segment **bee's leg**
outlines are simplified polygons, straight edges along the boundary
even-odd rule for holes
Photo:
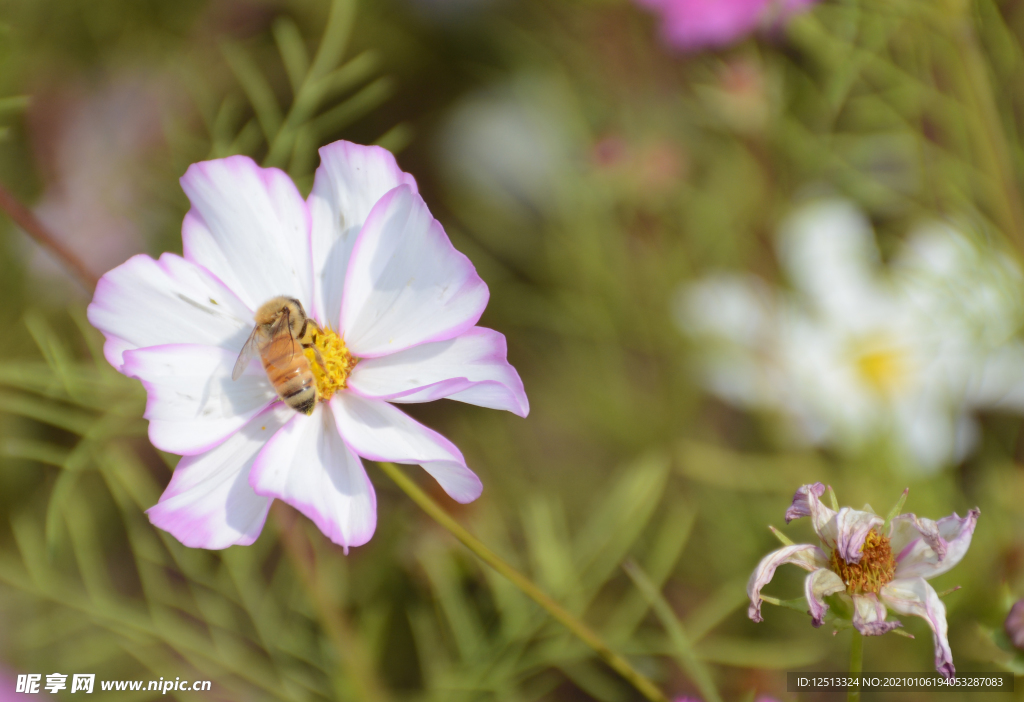
[[[303,330],[303,334],[299,337],[300,341],[304,346],[308,347],[315,343],[318,334],[323,332],[316,322],[309,318],[306,318]]]
[[[307,344],[303,344],[304,348],[313,349],[316,361],[325,372],[327,371],[326,365],[322,355],[319,349],[314,344],[311,343]]]

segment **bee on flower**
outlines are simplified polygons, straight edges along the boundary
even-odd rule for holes
[[[530,411],[522,382],[506,358],[506,341],[499,332],[476,326],[490,294],[469,260],[456,250],[419,195],[414,181],[383,148],[336,142],[320,149],[321,163],[306,201],[286,174],[239,156],[193,164],[180,181],[192,205],[183,222],[183,255],[137,256],[102,276],[88,311],[89,321],[105,335],[104,356],[118,371],[141,380],[146,390],[150,441],[159,449],[182,456],[164,493],[148,513],[150,520],[188,546],[215,549],[254,542],[276,498],[306,514],[332,541],[347,549],[368,542],[376,527],[376,498],[361,459],[421,465],[455,501],[470,502],[481,494],[482,484],[453,443],[404,414],[396,405],[447,398],[525,416]]]
[[[676,319],[682,331],[699,344],[701,380],[708,389],[731,404],[783,417],[792,437],[800,442],[828,446],[853,455],[880,449],[897,464],[932,472],[967,456],[980,434],[974,411],[992,409],[1024,413],[1024,344],[1016,337],[1024,322],[1024,274],[1012,259],[941,224],[917,229],[904,243],[889,266],[884,267],[868,220],[849,203],[832,199],[806,205],[783,224],[777,244],[778,258],[792,290],[777,290],[754,276],[716,275],[683,286],[678,294]]]
[[[794,544],[776,531],[786,546],[762,558],[746,586],[750,601],[748,616],[755,622],[762,622],[761,604],[775,599],[760,595],[762,588],[769,583],[780,565],[790,563],[809,571],[804,589],[813,627],[820,627],[830,609],[824,598],[836,595],[856,630],[866,636],[882,635],[903,625],[899,620],[887,618],[889,609],[899,614],[922,617],[933,631],[936,670],[947,677],[953,677],[955,671],[949,646],[944,604],[927,580],[947,572],[961,561],[968,550],[980,511],[975,507],[962,519],[956,513],[935,521],[908,513],[898,514],[906,498],[906,490],[887,520],[869,511],[861,511],[846,507],[832,509],[821,502],[826,486],[820,482],[799,487],[785,516],[786,522],[809,516],[821,544]]]

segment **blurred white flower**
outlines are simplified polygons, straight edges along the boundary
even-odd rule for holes
[[[441,128],[438,139],[439,163],[443,163],[448,176],[479,198],[507,209],[534,211],[545,211],[552,205],[557,186],[568,168],[574,147],[564,115],[566,111],[558,103],[558,93],[539,80],[523,77],[507,85],[489,88],[472,95],[455,107]]]
[[[986,407],[1024,411],[1024,345],[1014,337],[1024,320],[1024,277],[1016,263],[1003,254],[981,246],[948,227],[936,224],[918,230],[909,237],[890,266],[883,268],[868,220],[849,203],[832,200],[808,205],[784,224],[778,242],[779,260],[793,290],[777,292],[753,276],[715,276],[682,287],[677,300],[677,321],[686,333],[705,343],[704,381],[709,390],[735,405],[784,413],[802,440],[854,452],[883,443],[924,470],[933,470],[965,456],[978,438],[972,411]]]

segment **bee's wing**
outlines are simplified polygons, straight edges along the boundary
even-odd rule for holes
[[[252,359],[258,354],[260,343],[266,332],[262,330],[260,325],[256,325],[240,352],[232,371],[232,380],[237,380],[241,376]]]
[[[276,347],[282,340],[287,340],[287,352],[282,354],[271,352],[269,359],[265,358],[273,367],[283,370],[289,370],[292,366],[297,346],[302,349],[291,330],[290,315],[286,307],[283,312],[270,328],[267,337],[271,345]]]

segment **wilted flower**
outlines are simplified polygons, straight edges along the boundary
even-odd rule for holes
[[[661,16],[663,37],[667,43],[685,51],[697,51],[702,49],[726,46],[738,41],[756,30],[776,26],[793,15],[810,7],[817,0],[637,0],[638,3],[655,11]]]
[[[822,545],[790,543],[762,559],[748,582],[747,591],[751,601],[747,615],[754,621],[761,622],[761,589],[770,582],[778,566],[789,562],[811,572],[805,580],[805,595],[814,627],[820,627],[829,608],[824,599],[833,594],[850,605],[853,625],[862,635],[881,635],[903,625],[897,620],[887,620],[887,607],[901,614],[923,617],[933,631],[936,669],[948,678],[955,673],[948,642],[945,608],[937,593],[926,581],[953,568],[966,555],[980,511],[975,507],[962,519],[956,514],[934,521],[907,513],[885,519],[871,512],[844,507],[836,511],[824,505],[820,499],[826,489],[822,482],[799,487],[785,516],[787,523],[797,518],[809,516]],[[902,507],[906,492],[892,513]]]
[[[432,218],[411,176],[400,170],[390,152],[340,141],[320,149],[321,161],[309,199],[304,202],[288,175],[240,156],[194,164],[180,181],[193,206],[183,223],[184,258],[166,253],[157,261],[140,254],[105,275],[97,287],[88,319],[106,335],[105,356],[116,369],[142,381],[148,392],[149,437],[156,448],[183,455],[163,496],[148,513],[151,521],[189,546],[213,548],[252,543],[259,535],[274,497],[302,511],[335,542],[346,548],[368,542],[376,526],[376,496],[359,458],[422,465],[456,501],[477,499],[483,487],[455,445],[397,409],[393,404],[447,398],[526,415],[529,407],[519,376],[507,362],[504,336],[475,325],[488,302],[488,291],[469,260],[453,248],[440,224]],[[325,369],[307,349],[319,400],[308,417],[280,402],[263,368],[255,360],[235,382],[231,370],[253,326],[253,312],[270,299],[281,295],[296,299],[324,332],[315,341]]]
[[[1017,601],[1012,607],[1005,621],[1004,627],[1007,635],[1014,646],[1019,649],[1024,650],[1024,599]]]
[[[795,290],[790,294],[773,292],[766,283],[752,277],[718,276],[683,287],[679,298],[678,321],[683,330],[708,344],[705,380],[710,389],[733,404],[783,412],[802,440],[857,452],[873,444],[887,443],[900,457],[928,470],[961,458],[974,446],[978,431],[971,411],[980,408],[1008,408],[1024,412],[1024,346],[1014,336],[1024,321],[1024,278],[1010,258],[983,248],[948,227],[936,225],[919,230],[907,240],[889,270],[882,270],[869,223],[855,208],[842,201],[824,201],[805,207],[784,225],[778,246],[780,262]]]

